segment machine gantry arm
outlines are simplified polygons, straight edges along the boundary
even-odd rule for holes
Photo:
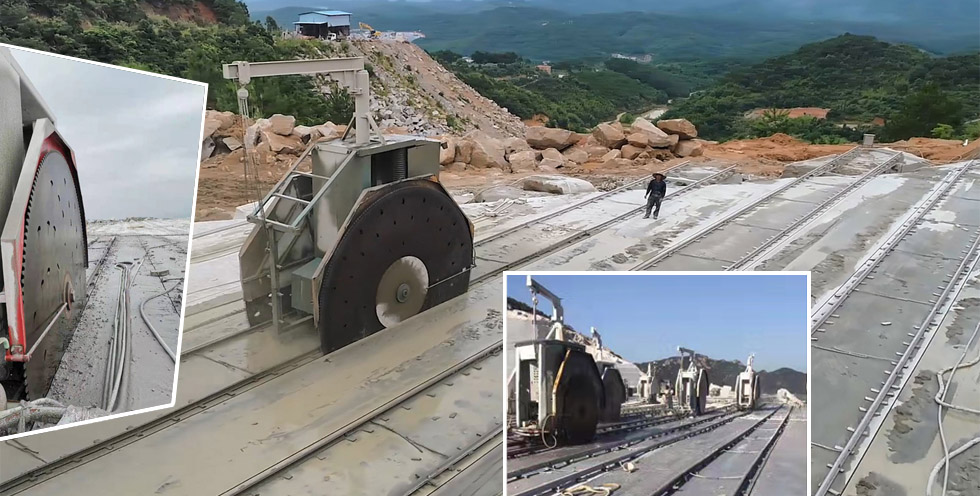
[[[683,367],[684,358],[686,353],[688,355],[691,361],[689,366],[692,367],[694,366],[696,357],[697,355],[695,351],[691,349],[679,346],[678,345],[677,349],[681,356],[681,366]]]
[[[370,84],[368,72],[364,68],[364,60],[360,57],[307,60],[260,62],[237,61],[223,66],[223,78],[237,81],[240,86],[238,95],[240,100],[247,100],[248,93],[244,86],[250,82],[252,78],[288,75],[304,75],[325,74],[348,90],[355,100],[354,120],[355,124],[355,144],[360,145],[367,144],[370,140],[370,130],[374,126],[370,115]]]
[[[563,308],[561,304],[561,298],[556,295],[532,278],[529,274],[527,277],[527,286],[530,290],[533,296],[538,294],[542,295],[551,301],[553,308],[553,313],[552,320],[559,322],[563,322]]]

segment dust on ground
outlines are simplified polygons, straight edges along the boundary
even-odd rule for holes
[[[895,463],[909,463],[922,459],[928,454],[928,450],[938,433],[937,416],[937,405],[933,398],[939,390],[934,371],[922,370],[913,378],[912,394],[910,398],[894,409],[894,427],[888,432],[889,460]],[[950,392],[954,393],[955,383],[950,388]]]
[[[131,292],[132,336],[132,354],[123,398],[118,411],[130,411],[169,403],[172,395],[175,370],[174,363],[153,336],[140,315],[140,306],[144,301],[147,317],[171,349],[176,352],[180,319],[181,300],[190,226],[189,219],[128,219],[117,221],[94,221],[88,224],[90,264],[88,300],[52,384],[48,396],[63,403],[84,407],[101,407],[102,388],[117,298],[121,280],[117,262],[145,260],[133,280]],[[176,288],[167,294],[147,300],[169,288]],[[104,256],[106,260],[99,270],[95,264]]]
[[[857,496],[904,496],[907,494],[901,485],[876,472],[871,472],[859,481],[856,487]]]

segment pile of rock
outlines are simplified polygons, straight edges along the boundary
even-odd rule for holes
[[[242,159],[246,142],[254,149],[260,164],[271,165],[279,165],[289,163],[305,149],[307,143],[312,139],[340,137],[347,127],[329,122],[315,126],[296,125],[295,117],[277,114],[265,119],[258,119],[245,130],[243,143],[240,122],[237,115],[231,112],[220,112],[209,109],[206,114],[202,145],[202,156],[205,166],[217,165],[217,161],[209,161],[210,158],[232,155]]]
[[[476,129],[460,138],[444,136],[439,138],[443,143],[440,164],[454,169],[473,168],[498,168],[506,172],[541,171],[554,172],[561,168],[593,163],[609,166],[644,165],[653,161],[669,160],[678,157],[694,157],[702,154],[704,141],[696,139],[697,131],[693,124],[683,119],[660,120],[656,125],[640,117],[628,129],[618,122],[599,124],[589,136],[562,129],[535,126],[526,128],[525,139],[516,138],[496,139]]]
[[[513,137],[500,139],[478,129],[469,132],[462,136],[443,135],[435,138],[441,141],[440,164],[451,170],[478,169],[496,169],[506,173],[533,172],[556,173],[561,169],[590,164],[606,167],[627,166],[640,166],[677,157],[691,157],[703,154],[703,141],[695,139],[697,131],[691,123],[683,119],[661,120],[656,125],[639,117],[628,129],[618,122],[598,125],[592,133],[585,135],[562,129],[533,126],[526,129],[525,138]],[[254,149],[259,164],[277,167],[289,163],[304,149],[311,139],[340,137],[347,127],[328,122],[317,126],[298,126],[294,117],[277,114],[265,119],[259,119],[245,130],[243,144],[241,129],[236,115],[230,112],[207,111],[203,140],[203,158],[206,167],[214,165],[218,161],[207,159],[231,154],[233,159],[241,158],[246,142]],[[388,134],[412,134],[411,129],[393,127],[383,130]]]
[[[659,120],[656,125],[643,118],[637,118],[628,129],[619,123],[601,124],[595,128],[591,136],[593,143],[607,150],[601,158],[602,163],[610,165],[627,165],[631,162],[670,159],[676,157],[693,157],[703,154],[703,142],[695,139],[697,135],[696,127],[685,119]]]
[[[538,127],[529,127],[526,133],[526,139],[515,137],[496,139],[479,130],[474,130],[460,137],[443,136],[439,138],[442,143],[440,163],[444,166],[457,170],[468,168],[497,168],[507,172],[520,172],[540,170],[552,172],[570,165],[585,163],[587,156],[568,156],[562,152],[581,140],[582,136],[567,130]]]

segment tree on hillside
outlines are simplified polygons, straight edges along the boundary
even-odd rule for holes
[[[510,64],[518,62],[520,59],[519,55],[513,52],[497,53],[492,53],[480,51],[475,51],[471,56],[474,63],[481,64]]]
[[[899,111],[889,119],[884,129],[886,140],[904,140],[913,137],[927,137],[932,135],[932,131],[941,124],[945,124],[957,129],[964,120],[962,103],[950,97],[934,83],[929,83],[907,97]]]
[[[265,26],[267,31],[274,35],[279,35],[282,31],[282,30],[275,18],[271,16],[267,16],[265,20]]]

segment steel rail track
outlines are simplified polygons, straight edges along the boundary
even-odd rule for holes
[[[887,238],[861,265],[844,283],[831,293],[829,298],[811,313],[811,336],[824,331],[821,327],[834,313],[848,296],[862,283],[871,276],[872,272],[876,269],[887,255],[909,234],[938,203],[949,195],[957,184],[970,169],[980,161],[974,160],[951,172],[922,200],[914,206],[907,218],[892,235]]]
[[[768,257],[769,253],[774,246],[800,232],[803,228],[814,220],[828,211],[857,189],[866,184],[903,158],[903,152],[898,152],[893,156],[864,174],[840,191],[821,203],[809,212],[778,233],[774,235],[723,270],[730,271],[742,270],[747,266],[754,266]]]
[[[614,217],[600,224],[577,232],[542,249],[513,261],[508,262],[486,274],[477,277],[474,281],[482,282],[504,272],[527,264],[566,247],[592,237],[619,223],[633,217],[644,209],[646,205],[642,205]],[[737,166],[732,166],[691,183],[665,196],[664,201],[674,198],[701,187],[733,172]]]
[[[627,270],[640,271],[652,268],[659,262],[688,246],[703,239],[713,232],[733,222],[737,219],[751,212],[762,204],[770,201],[780,194],[813,178],[835,169],[861,152],[862,147],[857,146],[800,176],[792,181],[773,190],[721,219],[673,244],[649,259],[642,261]]]
[[[687,434],[679,438],[690,437],[690,432],[697,433],[706,432],[702,426],[708,423],[713,428],[728,422],[742,415],[746,412],[732,412],[700,417],[695,420],[660,431],[621,440],[611,441],[595,446],[575,451],[569,454],[536,462],[515,470],[509,471],[506,476],[508,480],[525,478],[547,469],[564,466],[573,463],[591,458],[601,454],[625,448],[657,438],[668,437],[678,433]],[[657,446],[662,446],[671,443],[664,443]]]
[[[554,493],[613,469],[618,469],[619,464],[635,459],[647,453],[676,443],[685,439],[695,437],[714,430],[734,420],[747,414],[749,412],[737,412],[732,414],[720,416],[716,422],[701,426],[689,431],[677,433],[643,448],[625,453],[612,458],[596,462],[586,466],[579,470],[519,492],[509,491],[508,494],[512,496],[537,496]],[[777,411],[773,411],[745,429],[741,435],[748,435],[757,426],[769,419]],[[587,461],[585,459],[567,463],[562,467],[567,469],[569,464]],[[508,481],[514,480],[508,474]]]
[[[879,390],[872,390],[876,394],[855,428],[849,430],[851,434],[843,447],[838,450],[838,455],[833,463],[828,465],[829,471],[822,481],[814,496],[823,496],[829,493],[836,496],[841,493],[831,487],[839,476],[844,473],[843,464],[854,455],[862,438],[871,434],[871,422],[881,414],[881,410],[886,402],[894,403],[894,389],[903,387],[914,367],[909,367],[914,354],[918,356],[925,351],[926,336],[940,325],[949,311],[970,274],[980,265],[980,227],[973,234],[970,246],[965,250],[959,264],[952,274],[948,275],[949,279],[941,293],[937,294],[929,311],[918,326],[914,326],[915,333],[908,333],[912,339],[902,344],[906,345],[904,352],[895,352],[900,357],[892,363],[893,367]],[[928,207],[918,211],[898,232],[893,243],[887,243],[888,249],[872,263],[876,267],[882,258],[893,250],[900,240],[904,238],[929,210],[935,206],[941,198],[946,197],[953,187],[976,161],[972,161],[959,169],[953,176],[952,180],[942,186],[928,203]],[[856,285],[851,285],[845,294],[835,304],[835,308],[855,289]],[[869,272],[861,270],[857,275],[863,280]],[[847,481],[852,477],[850,473],[846,477]],[[901,379],[902,385],[895,384]]]
[[[491,443],[497,446],[503,443],[503,424],[490,431],[486,433],[468,446],[460,450],[458,454],[446,460],[445,462],[425,476],[420,477],[418,482],[412,485],[406,490],[400,493],[405,496],[410,496],[426,486],[431,486],[436,489],[441,486],[435,482],[438,477],[447,472],[477,453],[483,448]]]
[[[597,427],[596,433],[596,437],[604,436],[637,430],[639,430],[673,421],[684,420],[675,414],[665,415],[623,422],[616,424],[601,426]],[[517,449],[507,451],[507,458],[516,458],[541,453],[553,449],[536,443],[528,445],[516,447]]]
[[[320,452],[334,442],[353,432],[393,408],[423,393],[430,388],[492,356],[502,350],[502,340],[491,345],[437,374],[359,417],[353,420],[343,427],[300,450],[290,456],[283,459],[245,481],[219,494],[223,495],[236,495],[241,494],[258,485],[272,477]],[[480,446],[472,447],[471,452]],[[502,429],[502,424],[496,431]]]
[[[650,496],[658,496],[672,494],[683,491],[684,484],[695,477],[695,473],[707,467],[720,456],[730,451],[749,435],[765,423],[774,418],[779,409],[778,409],[765,418],[763,422],[757,424],[733,441],[708,454],[685,472],[669,482],[661,490],[650,493]],[[759,452],[748,468],[744,473],[732,477],[740,477],[740,483],[732,495],[745,494],[755,475],[762,466],[784,430],[794,409],[790,407],[778,424],[766,444]],[[723,496],[720,492],[717,496]]]
[[[204,412],[230,398],[240,395],[292,370],[296,369],[321,357],[319,350],[315,350],[289,361],[253,375],[185,406],[177,408],[166,415],[158,417],[129,430],[13,478],[0,485],[0,494],[15,494],[103,456],[141,440],[145,437],[165,429],[193,416]]]
[[[97,282],[103,272],[104,267],[107,259],[116,241],[116,236],[112,236],[109,242],[97,263],[91,276],[87,279],[86,283],[89,289]]]
[[[635,186],[649,180],[648,176],[632,181],[619,187],[574,204],[567,206],[544,215],[516,225],[476,241],[475,246],[481,246],[531,226],[554,218],[566,213],[609,197],[630,189]],[[684,161],[660,172],[664,174],[673,171],[690,164],[690,161]]]

